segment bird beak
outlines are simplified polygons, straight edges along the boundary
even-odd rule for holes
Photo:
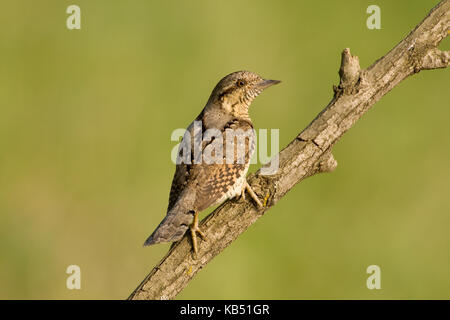
[[[263,79],[263,80],[258,83],[257,86],[259,89],[263,90],[273,85],[275,85],[281,82],[282,81],[276,80]]]

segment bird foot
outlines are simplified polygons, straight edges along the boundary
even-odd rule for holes
[[[258,197],[251,187],[248,183],[249,182],[245,181],[245,188],[243,188],[241,196],[245,201],[245,191],[247,191],[251,197],[255,202],[257,204],[258,208],[262,208],[263,206],[263,205]]]
[[[195,213],[193,222],[190,227],[190,231],[192,240],[193,250],[195,254],[196,255],[198,251],[197,238],[197,232],[201,237],[205,242],[206,238],[205,234],[201,231],[198,225],[198,213]]]

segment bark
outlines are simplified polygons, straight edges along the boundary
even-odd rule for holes
[[[220,253],[269,209],[273,206],[296,184],[308,177],[321,172],[330,172],[336,168],[337,163],[332,154],[332,148],[345,132],[355,124],[372,105],[404,79],[420,71],[448,67],[450,56],[450,51],[441,51],[437,48],[442,39],[446,37],[450,28],[450,0],[444,0],[439,3],[413,31],[388,53],[364,70],[360,69],[358,57],[352,56],[348,48],[343,51],[340,69],[340,84],[334,87],[334,97],[325,109],[287,146],[276,156],[279,161],[279,169],[275,175],[261,175],[259,171],[249,176],[248,180],[253,189],[263,201],[264,207],[259,210],[248,196],[246,200],[230,200],[225,202],[201,222],[200,227],[206,234],[208,241],[200,241],[198,256],[194,257],[191,250],[191,241],[188,235],[174,245],[166,255],[142,282],[128,299],[173,299],[205,265]]]

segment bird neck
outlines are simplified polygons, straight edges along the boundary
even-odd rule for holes
[[[232,106],[232,108],[231,113],[234,118],[245,120],[251,122],[251,120],[249,114],[249,105],[248,105],[245,103],[240,103],[242,104]]]
[[[225,101],[221,104],[208,104],[204,109],[198,118],[203,121],[206,128],[221,128],[227,123],[233,119],[243,120],[247,122],[251,123],[251,119],[249,115],[249,105],[246,103],[236,103],[232,104]]]

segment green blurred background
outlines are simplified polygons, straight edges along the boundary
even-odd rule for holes
[[[2,2],[0,40],[0,298],[51,299],[125,299],[170,247],[166,244],[143,249],[142,243],[164,216],[174,167],[170,159],[172,130],[186,127],[201,110],[217,80],[231,72],[244,68],[284,82],[255,99],[250,112],[257,128],[279,128],[282,148],[330,102],[333,84],[337,84],[341,50],[349,46],[365,69],[399,42],[439,2],[435,0],[353,1],[105,1],[10,0]],[[178,299],[338,299],[450,298],[450,148],[450,98],[448,69],[422,72],[406,80],[379,101],[336,145],[333,152],[340,165],[334,173],[315,176],[299,184],[280,202],[194,278]],[[73,263],[82,267],[82,290],[67,290],[65,269]],[[66,29],[66,7],[72,3],[81,6],[82,30]],[[381,7],[381,30],[366,29],[366,8],[372,3]],[[381,290],[366,289],[366,267],[373,264],[381,266]],[[447,38],[440,48],[450,50]]]

